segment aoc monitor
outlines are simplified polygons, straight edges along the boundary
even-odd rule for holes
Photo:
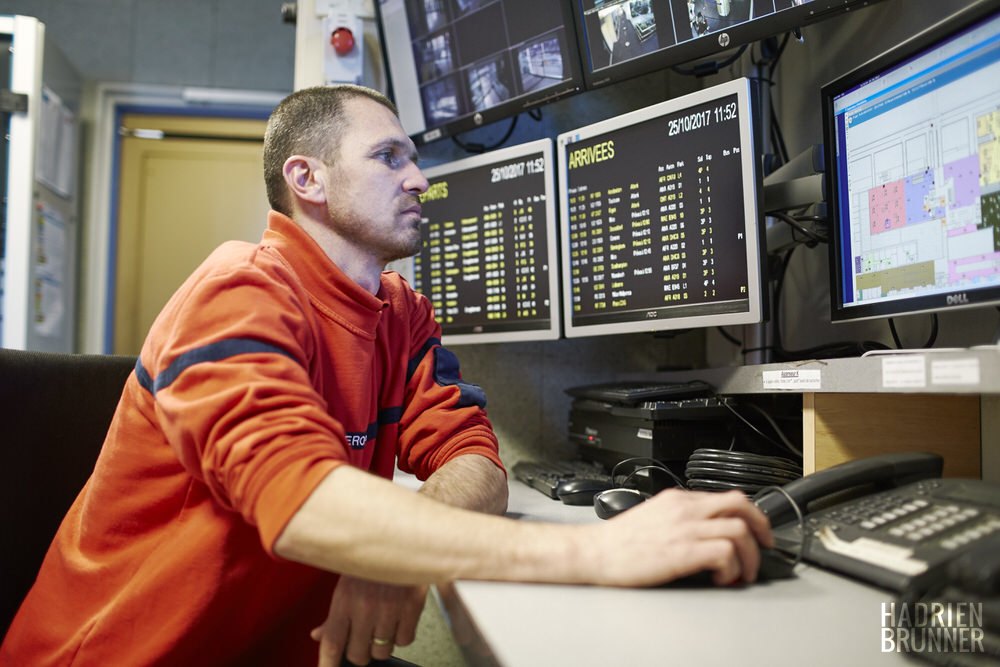
[[[424,170],[431,186],[421,197],[423,248],[414,258],[414,287],[431,299],[446,344],[485,343],[556,339],[560,334],[554,169],[551,139],[542,139],[441,165]]]
[[[833,321],[855,320],[1000,303],[1000,1],[976,2],[822,88],[827,165],[827,198],[830,214],[831,316]]]
[[[654,70],[707,57],[748,43],[783,33],[822,19],[872,4],[878,0],[573,0],[586,84],[588,88],[599,87]]]
[[[564,329],[566,337],[756,323],[765,320],[762,218],[759,208],[761,181],[752,114],[753,89],[748,79],[738,79],[559,135],[557,142],[560,189],[560,241],[563,272]]]
[[[488,124],[582,90],[583,81],[570,0],[377,0],[379,26],[392,97],[399,108],[402,126],[418,145]]]

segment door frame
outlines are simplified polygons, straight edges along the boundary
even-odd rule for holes
[[[4,264],[0,288],[2,308],[0,315],[0,342],[5,347],[27,350],[31,325],[32,264],[34,256],[33,237],[33,194],[35,186],[35,162],[39,131],[45,34],[45,25],[31,16],[0,16],[0,32],[11,36],[13,52],[11,60],[10,91],[28,95],[28,110],[24,113],[10,113],[8,128],[7,180],[0,189],[7,200],[4,251],[0,259]]]
[[[276,104],[290,92],[255,91],[132,84],[100,83],[93,88],[91,100],[85,96],[83,108],[92,110],[93,134],[83,186],[88,198],[83,214],[84,228],[81,253],[79,338],[81,351],[87,353],[111,353],[113,344],[114,300],[118,215],[119,156],[121,139],[118,130],[122,113],[136,113],[208,116],[230,118],[267,118]]]

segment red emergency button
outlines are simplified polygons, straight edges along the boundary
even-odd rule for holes
[[[352,31],[345,27],[339,27],[331,33],[330,42],[338,56],[345,56],[351,52],[355,45],[355,40]]]

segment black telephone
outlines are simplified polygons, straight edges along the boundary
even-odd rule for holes
[[[896,592],[936,586],[948,576],[948,564],[978,546],[986,537],[1000,535],[1000,484],[976,480],[940,479],[944,460],[938,455],[923,453],[887,454],[848,462],[787,483],[778,491],[767,491],[755,501],[771,521],[778,550],[800,553],[802,559]],[[803,515],[801,522],[794,509],[792,500]],[[1000,567],[1000,553],[992,567]]]

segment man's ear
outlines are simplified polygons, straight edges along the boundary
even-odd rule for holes
[[[324,182],[320,176],[327,167],[324,163],[315,158],[298,155],[292,155],[284,163],[282,173],[290,194],[295,198],[315,205],[326,203],[326,196]]]

